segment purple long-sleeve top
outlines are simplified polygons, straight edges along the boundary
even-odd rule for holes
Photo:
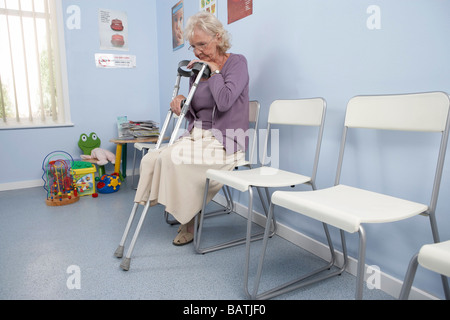
[[[231,54],[221,70],[219,74],[215,74],[206,81],[201,81],[198,86],[192,99],[190,109],[186,114],[186,118],[189,122],[188,131],[190,132],[194,126],[201,126],[203,129],[212,130],[214,137],[223,144],[227,154],[231,154],[240,150],[245,151],[248,145],[249,111],[249,77],[246,57],[239,54]],[[191,85],[195,80],[195,76],[190,79]]]

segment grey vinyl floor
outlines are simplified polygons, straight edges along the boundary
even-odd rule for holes
[[[165,223],[163,206],[152,207],[145,221],[134,250],[129,271],[123,271],[119,266],[121,261],[113,255],[120,241],[131,210],[134,192],[125,181],[118,192],[110,194],[100,194],[98,198],[82,197],[78,202],[65,206],[54,207],[45,205],[46,193],[42,187],[0,192],[0,300],[235,300],[246,300],[243,288],[244,245],[202,255],[195,253],[192,243],[178,248],[172,244],[178,228]],[[275,235],[269,242],[267,262],[264,269],[261,285],[262,290],[275,286],[317,266],[323,265],[324,261]],[[345,272],[340,276],[273,298],[279,300],[350,300],[354,299],[355,277]],[[207,219],[204,231],[205,244],[245,233],[246,221],[236,213]],[[365,287],[364,300],[391,300],[395,298],[379,290],[370,290]],[[252,245],[252,265],[256,264],[259,242]]]

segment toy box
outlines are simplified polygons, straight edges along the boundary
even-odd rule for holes
[[[92,166],[88,168],[73,169],[73,178],[79,195],[82,196],[91,195],[95,193],[95,177],[96,167],[92,163]]]

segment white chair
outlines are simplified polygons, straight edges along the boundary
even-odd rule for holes
[[[273,193],[268,219],[273,215],[274,206],[282,207],[317,220],[340,229],[344,256],[344,268],[347,260],[347,256],[344,233],[359,233],[359,253],[357,273],[356,298],[361,300],[364,278],[366,237],[363,224],[386,223],[406,219],[420,214],[430,218],[431,227],[435,243],[439,241],[435,212],[448,139],[449,123],[449,98],[447,94],[440,92],[398,95],[372,96],[358,96],[351,99],[348,104],[338,163],[338,167],[334,186],[322,190],[300,192],[278,191]],[[357,128],[411,131],[434,132],[440,134],[441,142],[437,155],[438,159],[431,198],[429,205],[406,200],[346,185],[340,184],[341,172],[347,135],[349,129],[358,134]],[[260,259],[253,293],[250,297],[271,297],[301,287],[301,283],[265,294],[257,294],[268,236],[266,233],[263,243],[263,249]],[[443,278],[444,288],[448,288],[447,280]]]
[[[423,267],[427,269],[447,277],[450,277],[450,240],[438,243],[424,245],[420,250],[411,260],[403,284],[399,299],[403,300],[407,300],[409,296],[412,284],[413,283],[417,268],[419,264]],[[447,290],[445,293],[446,300],[450,300],[450,296]]]
[[[257,144],[257,136],[259,125],[260,104],[259,101],[254,100],[249,102],[249,126],[252,133],[249,137],[249,145],[248,160],[243,159],[242,161],[236,164],[235,169],[238,170],[244,168],[251,168],[253,163]],[[221,209],[216,210],[211,212],[206,212],[204,216],[210,217],[221,214],[227,214],[232,212],[234,208],[234,203],[232,198],[232,194],[228,186],[222,186],[222,191],[226,201],[226,205]]]
[[[270,201],[269,188],[273,188],[288,187],[303,184],[309,184],[315,190],[315,180],[322,138],[326,106],[324,99],[320,98],[315,98],[311,99],[285,100],[277,100],[272,103],[270,107],[268,118],[267,132],[265,140],[262,163],[265,164],[265,158],[268,148],[270,133],[273,126],[312,126],[318,128],[317,138],[314,138],[315,146],[315,152],[311,157],[314,161],[311,175],[307,176],[297,173],[287,171],[272,167],[264,166],[247,170],[230,171],[216,170],[211,169],[207,171],[206,176],[207,176],[205,189],[203,210],[196,218],[199,222],[199,226],[195,229],[194,238],[194,244],[195,248],[198,253],[205,253],[218,250],[246,243],[246,238],[232,240],[207,247],[201,247],[201,239],[204,222],[202,213],[205,209],[207,192],[210,181],[213,180],[242,192],[248,191],[249,202],[248,205],[248,215],[247,232],[251,234],[251,226],[253,219],[253,189],[264,189],[267,197],[266,201]],[[252,235],[252,241],[260,239],[259,235]],[[274,220],[272,234],[275,232],[276,224]],[[271,229],[269,224],[266,231]],[[293,147],[291,143],[287,148]],[[264,202],[260,194],[261,201]],[[311,153],[305,152],[306,155]]]

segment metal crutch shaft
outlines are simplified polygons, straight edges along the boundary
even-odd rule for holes
[[[125,230],[118,248],[116,250],[114,255],[118,258],[122,258],[124,250],[124,244],[126,240],[128,233],[131,227],[131,225],[134,219],[135,214],[139,205],[138,203],[135,203],[132,210],[126,226]]]
[[[151,201],[149,200],[148,200],[141,215],[139,222],[137,226],[128,250],[126,256],[123,260],[120,266],[123,270],[128,271],[130,266],[131,256],[138,236],[141,228],[145,219]]]
[[[176,132],[177,133],[185,116],[189,109],[190,105],[191,102],[197,87],[208,65],[204,64],[203,65],[200,71],[197,76],[195,81],[192,86],[192,88],[189,93],[183,106],[182,107],[180,115],[175,127],[169,143],[170,146],[173,143],[177,136]]]
[[[176,124],[176,126],[171,136],[169,143],[170,146],[174,142],[185,115],[189,109],[190,103],[200,80],[206,74],[209,78],[210,72],[207,65],[202,63],[197,63],[194,68],[194,71],[198,71],[196,79],[182,108],[182,112]],[[123,270],[128,271],[130,266],[131,255],[133,251],[136,241],[150,205],[150,199],[146,204],[142,213],[131,242],[126,256],[120,265]],[[116,249],[115,256],[119,258],[123,257],[124,245],[139,204],[135,203],[129,218],[121,241],[118,248]],[[175,85],[174,87],[172,99],[177,97],[180,86],[180,81],[182,76],[189,77],[194,75],[193,71],[186,72],[181,69],[182,66],[185,66],[190,62],[186,60],[179,63],[178,71]],[[169,110],[158,139],[155,150],[159,149],[164,138],[165,132],[173,115],[173,111]],[[200,66],[200,72],[198,70]]]

